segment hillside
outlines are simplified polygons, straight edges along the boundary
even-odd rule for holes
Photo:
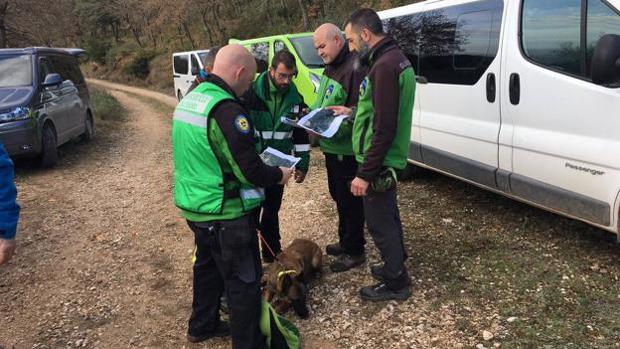
[[[85,48],[89,54],[82,67],[87,76],[154,88],[163,91],[171,92],[171,52],[206,48],[227,43],[230,38],[244,39],[278,34],[311,31],[321,23],[330,22],[341,24],[354,9],[361,7],[369,7],[380,10],[415,2],[415,0],[226,0],[179,0],[172,2],[161,0],[56,0],[53,7],[41,0],[0,0],[0,47],[48,46]]]

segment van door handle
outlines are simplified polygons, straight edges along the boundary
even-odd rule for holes
[[[520,78],[519,74],[515,73],[512,73],[510,77],[509,88],[509,92],[510,100],[511,104],[516,105],[518,105],[520,101]]]
[[[422,76],[416,76],[416,81],[421,84],[428,84],[428,79],[426,77]]]
[[[494,103],[496,98],[496,81],[494,73],[489,73],[487,76],[486,87],[486,91],[487,101],[491,103]]]
[[[174,73],[173,78],[179,78],[182,76],[175,74]]]

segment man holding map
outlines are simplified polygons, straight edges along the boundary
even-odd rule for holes
[[[302,183],[308,170],[310,145],[307,133],[303,129],[295,128],[281,119],[295,122],[305,105],[293,81],[297,73],[295,57],[288,50],[282,50],[274,54],[270,69],[259,75],[243,98],[245,106],[256,130],[255,134],[258,141],[258,151],[262,153],[269,147],[288,155],[292,154],[302,159],[295,166],[295,179],[296,183]],[[265,188],[265,199],[259,219],[260,230],[268,246],[261,240],[263,262],[273,262],[275,254],[281,251],[279,223],[279,215],[284,189],[284,185],[274,185]]]
[[[327,254],[339,257],[329,267],[335,272],[342,272],[360,265],[365,262],[364,218],[363,201],[361,197],[353,196],[349,188],[349,184],[354,178],[358,167],[353,151],[351,138],[352,126],[351,122],[345,121],[341,125],[336,134],[329,138],[321,138],[319,144],[325,156],[329,190],[331,197],[335,201],[339,219],[338,230],[339,241],[326,247]],[[357,104],[359,92],[359,86],[367,71],[363,68],[355,68],[357,60],[357,54],[350,51],[340,30],[335,24],[327,23],[317,28],[314,34],[314,46],[326,65],[319,89],[317,100],[311,109],[323,108],[328,106],[341,105],[351,107]]]

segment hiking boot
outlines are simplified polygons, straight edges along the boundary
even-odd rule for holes
[[[364,263],[366,259],[364,254],[358,255],[359,256],[354,256],[347,254],[343,254],[338,257],[335,261],[330,264],[330,269],[334,272],[343,272],[358,266]]]
[[[192,335],[188,333],[187,340],[192,343],[196,343],[200,342],[216,337],[225,337],[230,335],[230,327],[228,323],[224,321],[220,321],[215,331],[213,332],[197,336]]]
[[[330,244],[326,246],[325,250],[328,255],[337,256],[344,254],[344,250],[341,247],[339,243],[333,243],[335,244]]]
[[[409,298],[411,294],[410,286],[406,286],[399,290],[395,291],[390,289],[383,283],[379,283],[374,285],[364,287],[360,289],[360,295],[363,300],[371,301],[375,302],[380,301],[397,300],[401,300],[403,301]]]
[[[374,265],[370,267],[372,277],[376,279],[378,281],[384,283],[385,281],[384,270],[382,265]]]

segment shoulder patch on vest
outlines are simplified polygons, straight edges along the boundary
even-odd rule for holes
[[[365,95],[367,87],[368,80],[367,76],[362,82],[360,85],[359,89],[359,93],[360,97],[363,97]]]
[[[240,115],[235,118],[234,124],[236,128],[240,133],[244,134],[248,134],[250,131],[250,125],[247,116],[244,115]]]
[[[330,84],[326,90],[325,95],[325,99],[328,99],[332,94],[334,90],[334,85],[332,84]]]

